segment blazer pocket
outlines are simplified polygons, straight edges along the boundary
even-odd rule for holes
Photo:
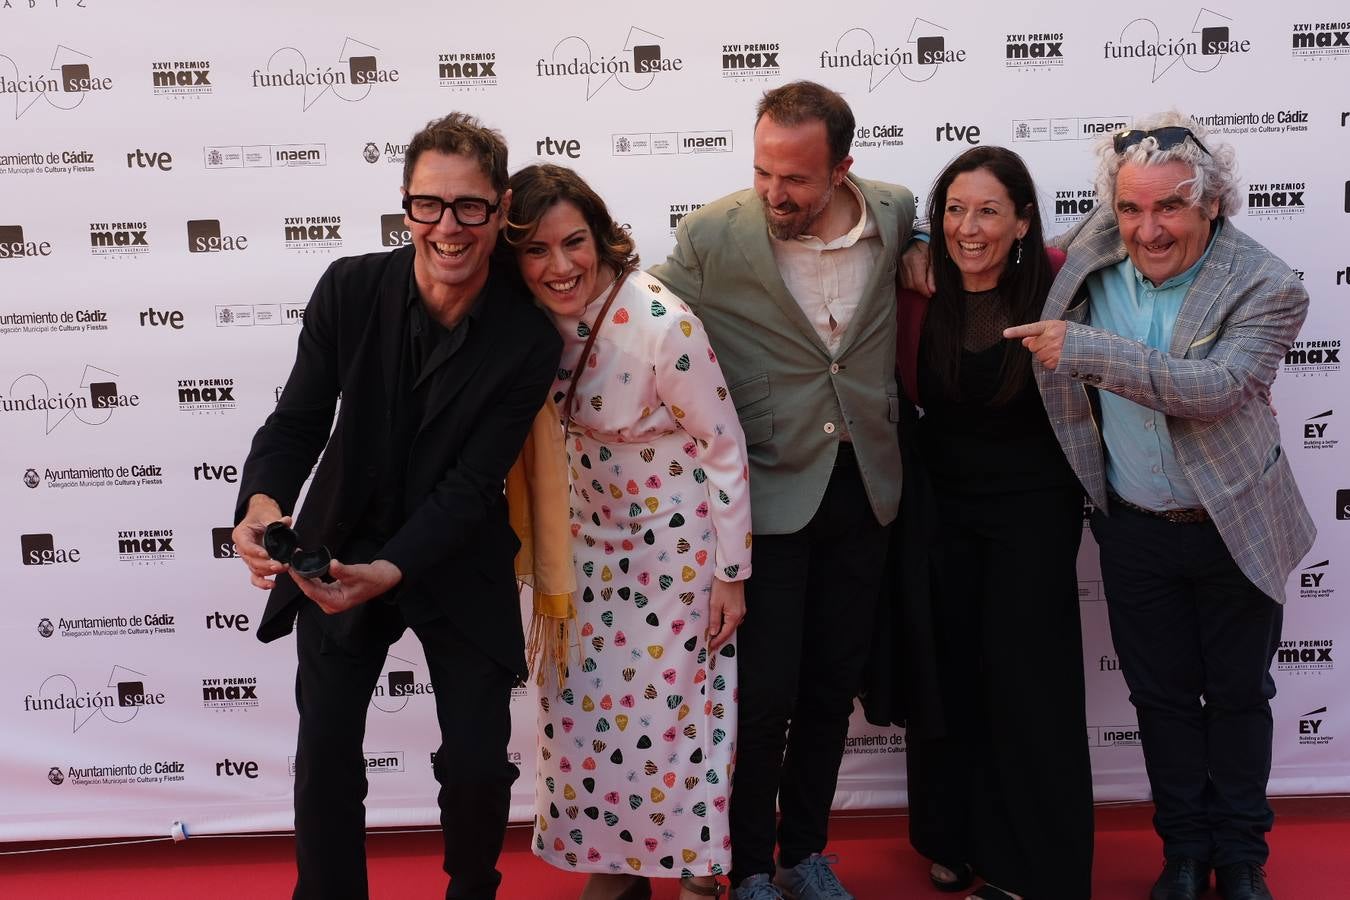
[[[735,408],[739,410],[760,400],[768,398],[771,392],[768,373],[763,373],[740,381],[728,387]]]
[[[745,438],[747,448],[768,441],[773,433],[773,411],[770,409],[741,420],[741,424]]]

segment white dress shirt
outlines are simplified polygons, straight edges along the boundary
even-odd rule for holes
[[[858,188],[846,178],[844,183],[856,199],[860,212],[859,220],[849,232],[827,244],[813,235],[804,234],[787,241],[774,239],[770,241],[778,269],[787,288],[811,323],[832,357],[837,355],[840,343],[860,302],[876,261],[884,250],[876,223],[868,214],[866,202]]]

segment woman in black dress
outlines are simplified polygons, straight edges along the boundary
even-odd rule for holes
[[[1020,157],[1002,147],[980,146],[957,157],[939,177],[930,195],[931,258],[936,290],[931,300],[901,291],[898,366],[906,393],[922,407],[917,445],[932,488],[930,598],[937,681],[943,728],[911,728],[908,752],[911,844],[933,862],[929,877],[940,890],[964,891],[977,873],[987,881],[971,897],[1081,900],[1090,896],[1093,831],[1091,772],[1086,735],[1076,561],[1082,529],[1082,491],[1049,425],[1035,384],[1030,354],[1017,342],[1001,338],[1005,326],[1037,320],[1062,254],[1044,247],[1034,185]]]

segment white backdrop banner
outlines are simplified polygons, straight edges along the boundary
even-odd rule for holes
[[[4,596],[0,624],[0,841],[168,833],[175,819],[196,833],[289,829],[295,728],[293,642],[254,640],[264,595],[249,586],[229,540],[236,481],[251,437],[280,394],[311,288],[332,259],[406,243],[398,196],[404,147],[418,126],[453,109],[472,112],[507,135],[514,167],[544,159],[580,169],[631,228],[648,265],[665,258],[682,215],[751,181],[753,106],[763,90],[795,78],[814,78],[844,93],[856,113],[855,172],[909,185],[923,201],[945,161],[972,144],[1004,144],[1024,155],[1037,179],[1048,232],[1058,234],[1093,207],[1091,141],[1153,111],[1176,106],[1237,146],[1249,200],[1237,223],[1299,270],[1313,299],[1310,316],[1274,390],[1285,445],[1321,535],[1291,580],[1284,643],[1278,656],[1273,793],[1350,791],[1350,708],[1334,645],[1350,624],[1336,594],[1349,592],[1350,479],[1335,414],[1347,388],[1339,351],[1350,326],[1350,180],[1350,9],[1330,3],[1140,2],[1118,11],[1064,0],[1022,4],[859,1],[823,10],[757,3],[583,4],[452,5],[426,3],[95,0],[0,0],[0,568]],[[394,645],[370,708],[366,745],[371,826],[435,823],[433,697],[419,646],[411,636]],[[1146,797],[1137,728],[1108,632],[1094,546],[1086,539],[1081,560],[1083,642],[1095,784],[1100,800]],[[859,723],[852,731],[836,803],[845,808],[904,804],[904,732]],[[514,700],[515,818],[530,817],[535,703],[523,688]]]

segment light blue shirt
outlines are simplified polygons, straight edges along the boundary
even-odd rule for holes
[[[1103,439],[1106,449],[1106,477],[1110,489],[1128,502],[1154,510],[1201,507],[1201,501],[1177,461],[1166,415],[1105,390],[1099,392]],[[1089,316],[1091,326],[1120,335],[1166,353],[1170,347],[1175,321],[1189,288],[1206,259],[1220,226],[1216,224],[1209,246],[1199,260],[1187,270],[1155,287],[1138,271],[1128,257],[1119,264],[1091,274],[1086,281],[1090,299]]]

